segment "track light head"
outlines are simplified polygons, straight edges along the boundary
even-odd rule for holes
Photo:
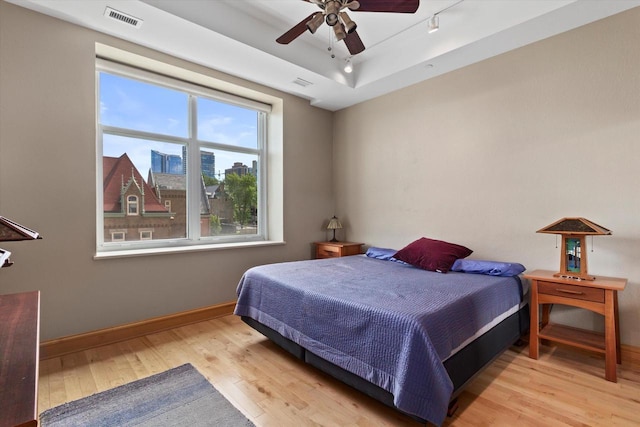
[[[437,14],[429,18],[428,23],[428,33],[433,33],[439,30],[439,18]]]
[[[345,61],[344,72],[348,73],[352,73],[353,69],[353,65],[350,58],[347,58]]]

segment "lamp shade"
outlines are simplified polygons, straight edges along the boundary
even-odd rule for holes
[[[336,229],[343,229],[342,225],[336,216],[334,215],[330,220],[326,228],[333,231],[333,238],[329,241],[332,242],[339,242],[336,238]]]
[[[5,217],[0,216],[0,241],[15,241],[41,239],[42,238],[39,233],[21,225]],[[13,264],[9,258],[12,252],[0,248],[0,268],[4,267],[8,267]]]
[[[612,235],[611,231],[591,221],[581,217],[565,217],[537,231],[539,233],[560,234],[583,235]]]
[[[327,229],[333,230],[337,229],[341,229],[343,228],[342,225],[336,216],[333,216],[330,220],[328,224]]]
[[[30,240],[37,239],[41,238],[38,232],[35,231],[21,225],[5,217],[0,216],[0,241],[13,241]]]
[[[557,234],[562,235],[562,244],[560,254],[560,271],[554,276],[582,280],[595,280],[595,277],[588,274],[587,267],[586,235],[612,235],[610,230],[582,217],[565,217],[537,231],[538,233]]]

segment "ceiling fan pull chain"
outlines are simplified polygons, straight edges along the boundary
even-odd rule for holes
[[[328,50],[332,59],[335,58],[335,53],[333,52],[334,42],[334,36],[333,32],[330,32],[329,35],[329,45]]]

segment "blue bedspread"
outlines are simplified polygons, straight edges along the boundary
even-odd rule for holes
[[[450,272],[443,274],[421,270],[407,265],[360,256],[292,262],[254,267],[245,272],[238,286],[238,300],[234,314],[253,318],[317,355],[379,386],[393,394],[395,407],[438,425],[444,421],[453,386],[442,363],[457,347],[494,318],[519,304],[522,296],[520,279]]]

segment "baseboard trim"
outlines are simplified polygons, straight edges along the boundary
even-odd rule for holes
[[[146,335],[182,326],[232,314],[236,303],[233,301],[212,306],[181,312],[117,326],[45,341],[40,344],[40,360],[44,360],[105,345],[111,344]]]
[[[622,344],[620,349],[621,353],[621,356],[623,363],[628,362],[633,365],[640,366],[640,347]]]

